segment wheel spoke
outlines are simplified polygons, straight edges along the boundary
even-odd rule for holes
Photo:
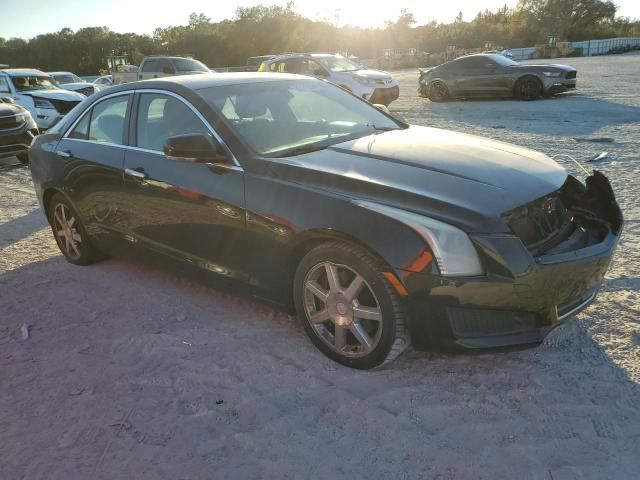
[[[72,239],[70,239],[70,244],[73,250],[77,256],[80,256],[80,253],[78,249],[74,240]]]
[[[64,223],[60,216],[59,217],[59,213],[56,209],[56,211],[54,215],[55,219],[57,222],[59,227],[64,227]]]
[[[326,303],[327,299],[330,293],[326,291],[315,281],[308,281],[306,284],[306,289],[309,291],[319,299]]]
[[[326,308],[309,315],[309,319],[310,323],[314,325],[325,322],[325,321],[330,320],[330,316]]]
[[[65,248],[66,252],[70,254],[70,239],[69,237],[65,235],[64,237],[65,241]]]
[[[66,216],[65,207],[62,205],[60,205],[60,210],[62,219],[65,223],[65,225],[67,221]]]
[[[372,348],[373,341],[362,325],[359,323],[352,323],[350,330],[359,343],[366,349]]]
[[[56,233],[59,238],[62,238],[66,236],[64,230],[57,230]]]
[[[75,217],[71,217],[68,221],[68,225],[70,228],[74,226],[75,222]]]
[[[354,311],[354,317],[360,319],[365,319],[369,320],[378,321],[378,322],[382,321],[382,315],[380,309],[377,307],[368,307],[357,304],[359,305],[354,306],[353,313]]]
[[[344,292],[344,296],[350,301],[354,300],[360,293],[364,284],[364,278],[357,274],[349,286]]]
[[[76,231],[72,231],[72,238],[75,242],[80,243],[82,243],[82,238],[80,234]]]
[[[346,345],[347,329],[342,326],[335,325],[334,336],[334,344],[337,350],[343,350]]]
[[[330,292],[339,292],[342,290],[338,274],[338,267],[335,265],[327,262],[325,265],[325,269],[329,285]]]

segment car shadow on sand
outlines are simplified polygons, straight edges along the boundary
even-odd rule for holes
[[[0,224],[0,249],[4,248],[14,243],[19,241],[43,228],[47,226],[47,222],[41,209],[37,208],[26,214],[8,221],[4,223]]]
[[[534,101],[523,101],[512,99],[481,99],[455,100],[443,103],[434,103],[427,100],[430,113],[456,122],[472,124],[481,128],[494,129],[503,129],[562,137],[578,137],[590,135],[604,127],[636,122],[640,121],[640,107],[620,103],[605,99],[592,97],[580,94],[570,93]],[[408,118],[412,115],[411,111],[403,112]]]
[[[3,293],[0,299],[5,354],[0,380],[10,395],[0,397],[4,420],[0,448],[16,472],[28,465],[33,473],[60,466],[51,460],[61,439],[104,429],[106,423],[122,422],[121,435],[132,440],[114,442],[105,457],[105,441],[65,443],[65,458],[85,459],[74,464],[79,478],[91,478],[97,457],[100,471],[121,471],[124,477],[136,478],[141,470],[156,469],[173,478],[204,463],[220,478],[237,478],[233,474],[251,467],[247,478],[259,478],[260,459],[274,459],[293,478],[306,478],[304,470],[317,464],[317,458],[340,458],[322,463],[324,478],[376,477],[379,471],[393,472],[393,478],[423,478],[427,465],[432,478],[466,478],[478,469],[477,459],[482,457],[482,471],[489,478],[632,478],[640,466],[637,418],[640,390],[574,322],[557,329],[541,347],[504,353],[452,354],[410,352],[385,368],[364,372],[343,367],[322,356],[306,339],[300,327],[265,306],[232,297],[161,272],[143,264],[113,260],[85,268],[71,266],[58,257],[0,274]],[[135,438],[145,438],[166,447],[172,454],[131,461],[150,448]],[[44,443],[36,459],[22,453],[37,443]],[[20,324],[29,321],[31,338],[20,340]],[[19,421],[24,411],[38,412],[27,427]],[[30,285],[47,294],[36,301]],[[55,401],[39,393],[44,391],[56,392]],[[370,451],[376,451],[376,463],[370,464]]]

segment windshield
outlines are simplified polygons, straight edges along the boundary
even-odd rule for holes
[[[284,80],[228,85],[203,89],[198,92],[213,109],[225,118],[232,129],[257,153],[271,157],[294,155],[383,131],[402,128],[399,124],[369,104],[331,84],[313,79],[299,80]]]
[[[491,59],[496,63],[502,66],[516,66],[520,65],[516,62],[508,58],[498,54],[493,54],[495,55],[490,55]]]
[[[56,89],[56,87],[51,81],[50,77],[46,76],[12,76],[11,79],[14,86],[17,91],[46,90]]]
[[[328,56],[326,57],[315,57],[313,58],[319,62],[329,70],[335,72],[355,71],[362,69],[362,66],[344,57],[338,56]]]
[[[173,62],[176,68],[180,72],[204,72],[209,73],[210,71],[205,65],[195,60],[191,59],[173,59]]]
[[[79,83],[84,82],[80,78],[72,74],[60,74],[58,75],[54,75],[53,78],[58,84],[62,84]]]

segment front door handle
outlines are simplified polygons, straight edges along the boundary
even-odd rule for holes
[[[73,154],[68,150],[58,150],[57,152],[56,150],[56,155],[62,158],[72,158],[73,156]]]
[[[143,169],[131,169],[127,168],[126,170],[125,168],[125,174],[132,176],[136,178],[143,179],[147,178],[147,174],[145,173]]]

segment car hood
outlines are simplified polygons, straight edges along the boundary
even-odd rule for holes
[[[549,64],[547,65],[520,65],[514,68],[516,68],[531,71],[543,71],[548,70],[546,71],[552,70],[564,72],[574,71],[577,69],[568,65],[556,64]]]
[[[73,83],[61,84],[60,87],[62,89],[74,91],[82,89],[89,87],[94,87],[96,86],[92,83],[86,82],[77,82]]]
[[[287,159],[291,166],[303,167],[304,172],[297,180],[355,198],[398,207],[454,224],[469,232],[484,233],[507,232],[508,228],[502,218],[502,213],[548,194],[560,188],[568,176],[565,169],[544,154],[505,143],[470,135],[432,128],[413,126],[406,129],[379,133],[335,145],[323,150]]]
[[[359,70],[353,72],[354,75],[369,79],[376,80],[383,80],[391,78],[391,75],[387,72],[377,70],[369,69],[365,69]]]
[[[49,99],[69,101],[83,101],[86,97],[79,93],[67,90],[59,89],[55,89],[53,90],[42,90],[26,91],[20,92],[20,95]]]

